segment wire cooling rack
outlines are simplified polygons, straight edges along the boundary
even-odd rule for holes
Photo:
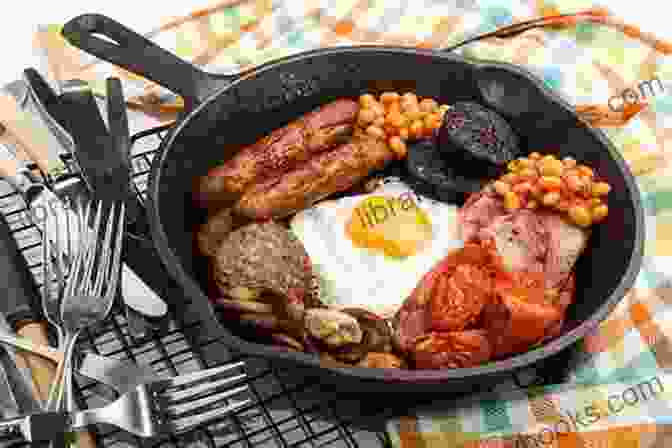
[[[345,400],[335,391],[329,391],[310,375],[309,369],[280,367],[258,358],[234,358],[220,341],[201,334],[196,342],[186,334],[198,332],[200,321],[180,322],[172,316],[167,331],[143,341],[137,341],[130,335],[124,312],[116,306],[105,324],[83,334],[80,339],[82,348],[104,356],[144,363],[153,367],[157,374],[171,376],[211,367],[214,360],[245,360],[248,377],[246,382],[251,392],[252,404],[234,414],[219,419],[185,436],[169,436],[150,440],[137,438],[112,427],[97,427],[93,432],[100,447],[184,447],[283,447],[382,447],[387,445],[382,422],[373,429],[362,428],[354,424],[360,417],[357,411],[359,402]],[[0,210],[5,217],[38,285],[42,284],[41,271],[41,247],[39,230],[28,220],[28,212],[22,199],[8,184],[0,181]],[[133,135],[133,158],[134,184],[143,203],[151,161],[167,131],[165,126]],[[100,406],[106,402],[101,398],[114,399],[114,393],[94,383],[78,381],[75,394],[83,407]],[[0,440],[0,446],[7,446],[8,440]]]

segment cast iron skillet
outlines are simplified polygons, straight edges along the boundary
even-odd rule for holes
[[[448,52],[384,46],[341,47],[321,49],[279,59],[237,75],[216,75],[203,72],[105,16],[86,14],[71,20],[62,31],[66,39],[80,49],[150,79],[184,97],[185,110],[161,146],[152,166],[148,193],[152,234],[160,259],[182,288],[206,326],[199,331],[224,340],[228,345],[244,353],[316,367],[320,373],[365,384],[367,390],[380,389],[390,391],[459,390],[509,374],[519,368],[544,360],[577,342],[607,316],[633,284],[642,262],[644,222],[639,190],[623,158],[602,132],[581,123],[571,106],[544,86],[540,80],[520,67],[501,63],[470,61]],[[192,180],[234,153],[240,145],[254,143],[258,138],[322,104],[340,97],[355,97],[366,92],[378,93],[386,90],[407,91],[434,98],[441,103],[472,100],[491,107],[507,118],[526,148],[573,157],[594,167],[613,186],[609,197],[610,217],[595,228],[588,250],[577,263],[577,302],[570,307],[563,335],[535,350],[505,360],[474,368],[447,370],[399,370],[325,367],[312,355],[287,351],[242,340],[220,324],[206,296],[192,242],[194,215],[191,196]],[[181,293],[168,300],[183,301]]]

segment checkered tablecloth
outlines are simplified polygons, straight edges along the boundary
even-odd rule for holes
[[[572,104],[603,105],[629,95],[631,102],[648,104],[646,108],[622,126],[603,129],[637,174],[647,214],[647,237],[644,266],[635,287],[603,324],[574,348],[570,360],[572,367],[562,384],[521,387],[519,381],[505,382],[487,395],[456,402],[435,403],[431,409],[409,411],[409,416],[389,422],[388,431],[394,446],[403,448],[462,446],[512,446],[661,447],[672,442],[662,416],[672,416],[669,404],[672,382],[665,369],[672,366],[671,318],[672,284],[666,274],[672,270],[672,172],[669,163],[672,140],[672,66],[666,58],[671,46],[613,17],[605,24],[582,23],[566,29],[531,30],[515,38],[474,43],[457,51],[468,57],[490,59],[520,64],[535,73]],[[515,22],[549,14],[566,13],[602,6],[587,0],[458,0],[446,2],[435,0],[394,1],[387,0],[230,1],[216,3],[187,17],[167,20],[148,35],[165,48],[213,72],[234,72],[278,57],[324,46],[359,44],[388,44],[443,48],[477,34]],[[129,102],[141,107],[158,103],[169,114],[181,108],[181,100],[165,90],[67,46],[58,37],[59,25],[43,26],[36,36],[36,46],[44,55],[45,67],[53,79],[85,78],[103,95],[105,77],[113,74],[123,78]]]

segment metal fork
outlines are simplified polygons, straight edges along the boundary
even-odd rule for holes
[[[99,236],[102,225],[103,201],[98,201],[96,214],[92,227],[88,226],[92,203],[88,202],[83,212],[78,208],[80,219],[81,230],[78,234],[80,241],[80,246],[74,260],[61,303],[61,321],[64,332],[63,348],[65,353],[64,360],[59,366],[57,373],[58,380],[52,388],[46,410],[59,410],[64,394],[66,399],[67,410],[72,411],[75,406],[72,390],[72,380],[73,372],[72,359],[77,338],[85,328],[101,322],[107,317],[114,301],[120,274],[122,245],[124,232],[125,204],[115,200],[110,207],[106,221],[104,235],[101,243]]]
[[[140,385],[105,407],[81,411],[71,414],[71,430],[79,430],[88,425],[103,423],[114,425],[134,435],[147,438],[169,433],[176,434],[186,432],[198,426],[237,410],[252,402],[249,398],[222,406],[223,402],[234,396],[249,389],[247,385],[230,388],[230,384],[241,380],[247,377],[246,373],[219,379],[214,379],[219,375],[230,370],[243,366],[245,362],[237,362],[193,373]],[[223,386],[227,387],[222,391],[217,391]]]
[[[77,242],[82,229],[80,227],[81,222],[73,211],[72,201],[66,202],[59,202],[42,203],[36,210],[41,211],[43,216],[34,216],[36,220],[42,221],[42,274],[43,278],[42,299],[42,308],[47,320],[56,329],[58,341],[58,346],[62,347],[64,335],[60,315],[61,298],[66,287],[66,277],[76,254]],[[55,279],[57,285],[55,291],[52,283]],[[63,210],[53,210],[57,207]]]

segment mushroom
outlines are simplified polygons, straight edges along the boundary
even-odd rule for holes
[[[389,321],[363,309],[355,308],[345,308],[340,311],[347,314],[357,319],[363,334],[361,345],[365,347],[367,351],[374,352],[390,352],[392,349],[392,342],[393,332]]]
[[[398,357],[390,353],[370,352],[357,365],[358,367],[377,368],[406,368],[406,363]]]
[[[361,344],[351,344],[342,346],[337,349],[330,351],[330,355],[337,360],[350,364],[354,364],[356,363],[366,356],[369,351],[365,345]]]
[[[272,333],[271,338],[275,343],[277,345],[284,346],[289,349],[296,351],[303,352],[304,350],[304,346],[294,338],[286,334],[282,333]]]
[[[273,308],[271,304],[261,302],[245,300],[231,300],[223,298],[219,298],[214,301],[218,306],[225,310],[241,313],[269,314],[273,313]]]
[[[328,347],[335,348],[351,344],[359,344],[362,340],[363,334],[357,319],[348,314],[336,310],[323,308],[314,308],[306,310],[305,321],[305,327],[309,334],[320,341],[325,343]]]

